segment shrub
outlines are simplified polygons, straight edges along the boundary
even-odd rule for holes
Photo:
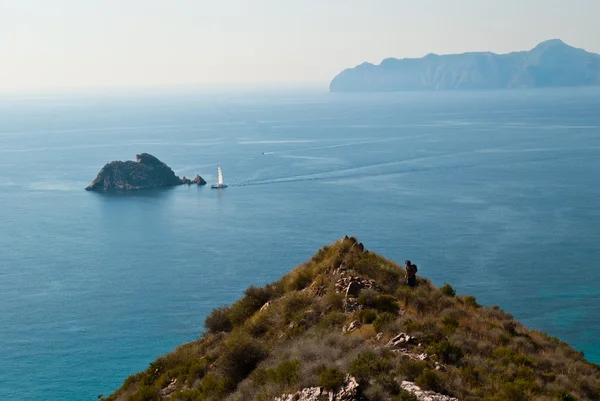
[[[438,392],[444,391],[443,390],[442,382],[440,376],[434,371],[429,369],[425,369],[417,378],[414,383],[421,388]]]
[[[412,321],[413,320],[408,320],[403,325],[406,332],[411,333],[417,332],[421,330],[422,325],[418,322]]]
[[[336,292],[332,291],[327,294],[327,305],[332,307],[334,310],[343,311],[344,309],[344,302],[345,296],[342,294],[334,293]]]
[[[259,312],[254,316],[247,322],[246,327],[247,331],[254,337],[260,337],[267,333],[272,326],[270,319],[270,312]]]
[[[358,319],[361,323],[366,324],[370,324],[374,322],[377,317],[377,312],[371,309],[363,309],[359,311],[358,315]]]
[[[358,355],[351,363],[349,367],[349,373],[357,379],[363,385],[367,383],[371,379],[389,368],[389,362],[385,359],[380,359],[372,352],[366,352]]]
[[[393,373],[388,374],[381,374],[376,378],[376,382],[380,384],[387,392],[393,395],[400,394],[401,390],[402,390]]]
[[[385,326],[394,321],[396,317],[392,314],[388,312],[384,312],[380,314],[379,314],[373,323],[373,327],[375,328],[376,332],[382,332]]]
[[[565,392],[563,392],[559,397],[559,401],[578,401],[578,399],[569,393]]]
[[[296,360],[288,360],[290,361],[285,361],[278,365],[274,372],[275,381],[289,386],[295,385],[297,383],[301,365],[300,361]]]
[[[464,301],[465,305],[466,305],[473,308],[479,308],[482,306],[476,302],[476,297],[472,296],[466,296],[464,299]]]
[[[393,296],[385,294],[377,296],[375,300],[375,308],[380,311],[384,312],[388,312],[393,314],[397,314],[399,310],[399,306]]]
[[[208,375],[203,378],[199,389],[201,393],[206,395],[215,396],[222,395],[233,389],[234,385],[229,378],[218,378],[212,375]]]
[[[463,355],[462,349],[458,346],[453,344],[446,340],[443,340],[432,344],[428,349],[429,353],[437,355],[440,360],[445,363],[454,363],[458,362]]]
[[[244,333],[233,333],[223,342],[222,349],[222,354],[220,362],[221,367],[224,372],[229,377],[236,383],[244,379],[249,373],[253,371],[259,362],[264,358],[266,354],[260,343]]]
[[[458,328],[459,322],[458,318],[453,315],[449,314],[446,314],[442,319],[442,323],[447,330],[447,331],[451,333]]]
[[[455,290],[453,288],[450,284],[445,283],[440,289],[443,294],[450,297],[454,297],[456,294]]]
[[[509,348],[505,347],[500,347],[493,351],[493,356],[499,360],[505,365],[512,364],[519,366],[532,367],[535,365],[535,360],[529,356],[518,354],[513,350]]]
[[[357,300],[359,304],[368,307],[375,307],[376,303],[376,299],[379,295],[377,291],[373,289],[369,288],[360,291]]]
[[[400,364],[398,368],[399,373],[401,374],[409,380],[413,381],[420,376],[423,371],[427,368],[427,363],[423,361],[415,361],[409,360],[404,363]]]
[[[310,285],[312,281],[312,277],[310,273],[306,267],[297,268],[290,273],[285,290],[290,291],[298,291],[303,289]]]
[[[286,322],[288,322],[299,312],[307,308],[312,304],[313,300],[308,294],[296,292],[293,292],[283,299],[283,311]]]
[[[520,401],[525,400],[530,398],[527,395],[527,386],[520,379],[515,382],[505,382],[501,384],[499,393],[498,395],[501,400],[506,401]]]
[[[418,401],[418,400],[417,396],[412,393],[405,390],[401,390],[399,394],[394,398],[394,401]]]
[[[233,326],[229,316],[229,308],[224,306],[225,307],[214,308],[206,318],[204,323],[207,330],[212,333],[223,332],[228,332],[232,330]]]
[[[127,400],[134,401],[157,401],[161,400],[161,398],[157,391],[154,387],[146,386],[141,386],[137,392]]]
[[[325,330],[329,330],[335,328],[341,328],[346,320],[346,315],[338,311],[334,311],[327,314],[322,318],[318,324],[318,327]]]
[[[335,390],[342,386],[345,380],[345,376],[344,373],[335,368],[331,368],[323,370],[319,375],[318,385],[326,390],[330,391]]]

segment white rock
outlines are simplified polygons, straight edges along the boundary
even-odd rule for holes
[[[422,390],[422,389],[412,382],[406,381],[402,381],[400,385],[402,389],[409,392],[413,394],[417,397],[418,401],[458,401],[458,398],[453,397],[441,394],[431,391]]]

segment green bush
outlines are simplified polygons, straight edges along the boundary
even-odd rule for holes
[[[381,332],[384,330],[385,326],[394,321],[396,317],[396,316],[388,312],[384,312],[380,314],[379,314],[373,323],[373,326],[376,332]]]
[[[233,333],[222,343],[222,355],[219,363],[224,373],[236,383],[238,383],[254,370],[257,365],[266,355],[264,350],[260,343],[245,333]]]
[[[283,310],[285,321],[288,322],[297,314],[312,305],[313,299],[309,294],[297,292],[294,292],[287,295],[283,300]]]
[[[225,307],[214,308],[206,318],[204,323],[207,330],[212,333],[223,332],[230,332],[233,327],[231,320],[229,316],[229,307]]]
[[[224,395],[225,394],[233,389],[235,385],[230,378],[218,378],[212,375],[208,375],[203,378],[199,388],[201,394],[205,395],[204,397],[200,399],[206,398],[207,395],[212,396]]]
[[[379,374],[389,368],[389,363],[387,360],[378,358],[373,352],[366,352],[358,355],[350,364],[348,372],[358,380],[363,385],[369,382],[369,380],[373,378]]]
[[[253,383],[258,386],[263,386],[270,382],[279,383],[288,386],[292,386],[297,383],[300,371],[301,363],[297,360],[289,360],[281,363],[276,368],[264,369],[259,368],[254,370],[251,374],[250,377]]]
[[[345,378],[344,373],[335,368],[331,368],[323,370],[319,375],[318,385],[329,391],[336,390],[344,384]]]
[[[344,302],[345,296],[342,294],[334,293],[336,292],[332,291],[327,294],[327,305],[332,307],[334,309],[332,310],[343,311],[344,309]]]
[[[429,369],[425,369],[417,378],[415,381],[415,384],[423,389],[430,390],[437,392],[442,392],[443,390],[442,382],[440,376],[434,371]]]
[[[423,371],[427,368],[427,363],[423,361],[415,361],[409,360],[404,363],[400,364],[398,368],[399,373],[404,376],[407,380],[413,381],[420,376]]]
[[[297,383],[301,365],[300,361],[296,360],[288,360],[290,361],[285,361],[278,365],[274,370],[274,377],[276,382],[291,386]]]
[[[160,397],[157,390],[152,386],[144,386],[146,385],[140,387],[138,391],[135,394],[128,398],[128,401],[160,401],[162,397]]]
[[[437,355],[440,360],[445,363],[454,363],[458,362],[463,355],[462,349],[458,346],[453,344],[446,340],[443,340],[432,344],[428,347],[428,353]]]
[[[358,315],[358,319],[361,323],[366,324],[370,324],[374,322],[377,317],[377,312],[371,309],[363,309],[359,311]]]
[[[305,288],[310,285],[313,279],[308,269],[304,267],[298,268],[292,272],[289,276],[288,284],[286,287],[286,291],[299,291]]]
[[[466,305],[473,308],[479,308],[482,306],[476,302],[476,297],[472,296],[466,296],[464,299],[464,301],[465,305]]]
[[[458,326],[458,319],[456,316],[452,315],[445,315],[442,319],[442,323],[445,327],[451,331],[455,331]]]
[[[359,304],[367,307],[371,308],[375,307],[376,302],[376,298],[377,298],[379,294],[376,290],[369,288],[360,291],[357,300]]]
[[[376,309],[382,312],[388,312],[393,314],[397,314],[399,310],[399,306],[393,296],[385,294],[381,294],[376,297],[375,301],[375,305],[374,305]]]
[[[535,360],[528,356],[521,354],[516,353],[515,351],[509,348],[505,347],[501,347],[494,350],[492,355],[499,360],[505,365],[513,364],[518,366],[533,367],[535,364]]]
[[[249,320],[246,326],[247,331],[254,337],[258,338],[262,336],[268,332],[272,327],[272,323],[270,319],[271,316],[270,312],[260,312]]]
[[[418,398],[414,394],[409,392],[405,390],[401,390],[399,394],[394,398],[394,401],[418,401]]]
[[[569,393],[565,392],[563,392],[559,397],[559,401],[579,401],[578,399]]]
[[[276,296],[278,286],[273,285],[269,285],[264,287],[259,287],[251,286],[245,290],[245,296],[234,303],[229,309],[229,317],[234,327],[240,325],[253,315],[256,312],[267,302]]]
[[[455,290],[453,288],[450,284],[445,283],[440,289],[443,294],[450,297],[454,297],[456,294]]]
[[[527,385],[520,380],[513,382],[506,382],[501,384],[500,389],[498,395],[500,400],[507,401],[519,401],[526,400],[530,398],[527,394]]]
[[[376,382],[383,387],[386,391],[392,395],[396,395],[400,394],[401,390],[402,390],[393,373],[388,373],[384,374],[381,374],[376,377]]]
[[[325,315],[320,321],[317,326],[321,329],[326,330],[330,330],[336,328],[341,328],[346,321],[346,315],[342,313],[337,311],[333,311]]]

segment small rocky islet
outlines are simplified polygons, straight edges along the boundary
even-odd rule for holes
[[[148,153],[136,154],[136,161],[113,161],[105,165],[100,171],[97,176],[86,188],[86,190],[93,191],[129,191],[160,188],[164,188],[187,184],[187,185],[196,184],[199,186],[206,185],[206,181],[201,176],[197,174],[193,180],[186,177],[181,178],[177,176],[169,166],[154,156]]]

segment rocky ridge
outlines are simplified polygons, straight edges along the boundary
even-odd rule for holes
[[[586,361],[583,355],[564,343],[543,333],[529,330],[497,307],[481,307],[473,297],[456,295],[452,288],[437,288],[427,279],[419,277],[416,289],[403,285],[404,272],[397,264],[367,250],[352,237],[346,237],[322,248],[311,258],[278,281],[261,288],[250,287],[242,298],[230,306],[215,309],[206,319],[206,330],[201,339],[185,345],[152,363],[147,370],[127,379],[122,387],[106,399],[111,401],[158,400],[185,401],[191,400],[358,401],[388,400],[453,401],[470,399],[543,401],[553,399],[585,401],[600,399],[600,367]]]

